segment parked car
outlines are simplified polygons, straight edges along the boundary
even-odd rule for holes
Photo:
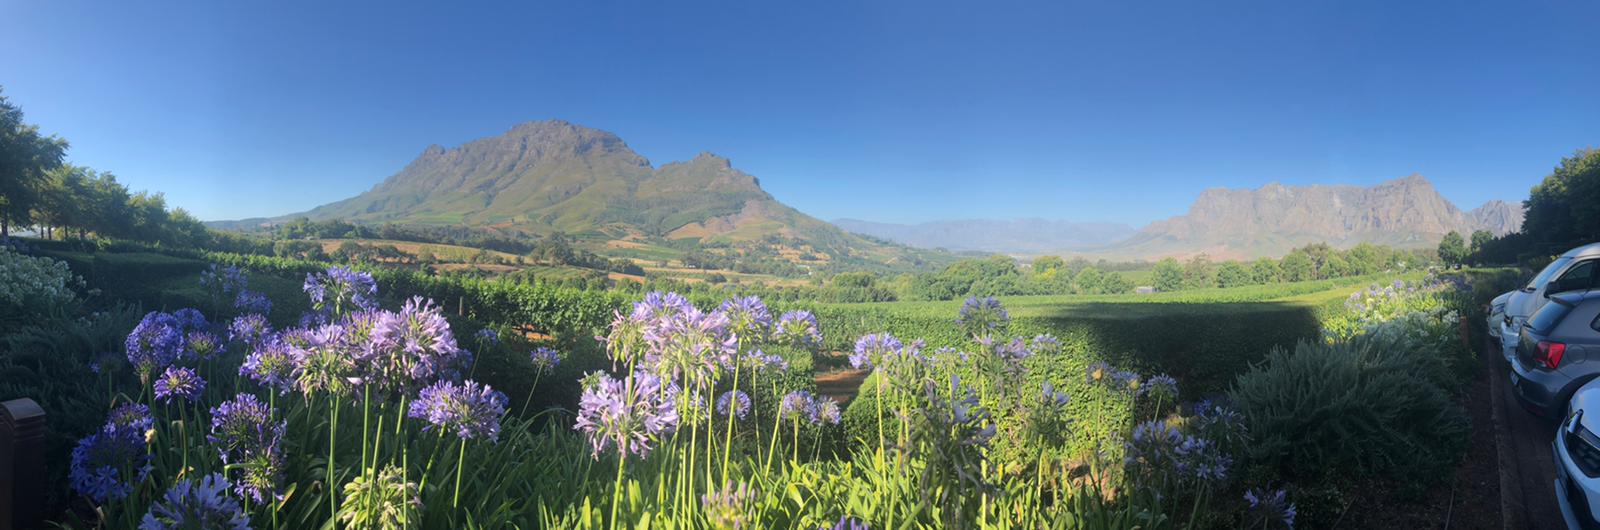
[[[1518,335],[1528,317],[1545,305],[1548,296],[1557,293],[1591,289],[1600,284],[1600,243],[1593,243],[1571,249],[1555,259],[1521,289],[1502,294],[1491,302],[1488,320],[1489,334],[1501,339],[1502,353],[1508,361],[1512,360],[1519,342]]]
[[[1580,387],[1570,400],[1569,413],[1560,425],[1552,442],[1556,476],[1554,487],[1558,504],[1569,530],[1600,529],[1600,521],[1595,514],[1600,513],[1600,379]]]
[[[1538,415],[1557,419],[1577,389],[1600,374],[1600,289],[1555,294],[1522,326],[1510,377],[1516,395]]]

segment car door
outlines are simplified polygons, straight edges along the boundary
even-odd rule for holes
[[[1566,292],[1583,291],[1591,289],[1595,286],[1597,274],[1600,274],[1600,261],[1594,258],[1575,262],[1557,276],[1539,288],[1539,292],[1531,298],[1528,308],[1530,315],[1548,303],[1549,296]]]

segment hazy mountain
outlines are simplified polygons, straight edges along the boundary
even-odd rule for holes
[[[342,219],[351,221],[480,226],[535,234],[559,231],[594,239],[652,238],[734,242],[761,240],[795,242],[827,255],[881,262],[896,259],[904,248],[852,234],[784,205],[762,189],[757,178],[732,167],[728,159],[704,152],[691,160],[654,167],[612,133],[556,120],[521,123],[502,135],[475,140],[453,148],[430,146],[404,168],[364,193],[301,213],[270,219],[215,223],[223,227],[244,227],[308,216],[311,220]]]
[[[1274,182],[1257,189],[1206,189],[1185,214],[1149,224],[1127,242],[1102,249],[1104,253],[1120,256],[1190,255],[1204,252],[1214,257],[1239,258],[1282,254],[1294,247],[1322,241],[1341,247],[1367,242],[1403,247],[1433,246],[1450,230],[1466,235],[1479,228],[1499,235],[1521,228],[1522,206],[1496,200],[1465,213],[1440,195],[1423,176],[1413,175],[1366,187],[1347,185],[1287,186]]]
[[[853,219],[837,219],[834,224],[847,230],[917,247],[994,252],[1017,254],[1038,254],[1078,248],[1103,246],[1123,240],[1135,234],[1135,229],[1124,224],[1083,222],[1037,219],[993,220],[985,219],[949,220],[910,224],[883,223]]]

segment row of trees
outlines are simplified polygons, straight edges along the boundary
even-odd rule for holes
[[[36,125],[24,123],[22,111],[0,94],[0,237],[9,237],[14,228],[33,228],[44,238],[88,237],[92,234],[103,237],[162,243],[183,246],[195,246],[212,242],[212,236],[202,223],[180,207],[169,211],[164,198],[160,193],[132,192],[111,174],[65,163],[68,141],[53,135],[43,135]]]
[[[1539,183],[1532,188],[1526,201],[1524,222],[1520,231],[1497,237],[1485,238],[1480,242],[1476,233],[1460,262],[1477,264],[1520,264],[1534,266],[1570,248],[1600,240],[1600,149],[1589,148],[1579,150],[1563,160]]]
[[[1175,258],[1164,259],[1154,266],[1151,285],[1158,291],[1168,292],[1176,290],[1306,281],[1371,274],[1386,271],[1415,269],[1433,263],[1433,257],[1424,250],[1403,250],[1363,243],[1342,251],[1322,242],[1294,249],[1279,260],[1263,257],[1249,262],[1229,261],[1214,263],[1203,253],[1181,263]]]

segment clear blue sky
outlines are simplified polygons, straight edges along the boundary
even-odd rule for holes
[[[31,121],[72,141],[71,161],[118,174],[131,188],[164,191],[170,202],[209,220],[283,214],[357,194],[398,170],[430,143],[451,146],[533,119],[559,118],[615,132],[657,165],[708,150],[729,157],[782,200],[818,217],[905,221],[973,217],[1036,217],[1142,223],[1180,213],[1206,187],[1256,187],[1268,182],[1366,184],[1418,172],[1464,209],[1493,198],[1518,200],[1565,155],[1600,141],[1600,2],[1564,2],[1141,2],[750,2],[711,3],[579,1],[402,5],[398,2],[105,2],[0,0],[0,85]]]

